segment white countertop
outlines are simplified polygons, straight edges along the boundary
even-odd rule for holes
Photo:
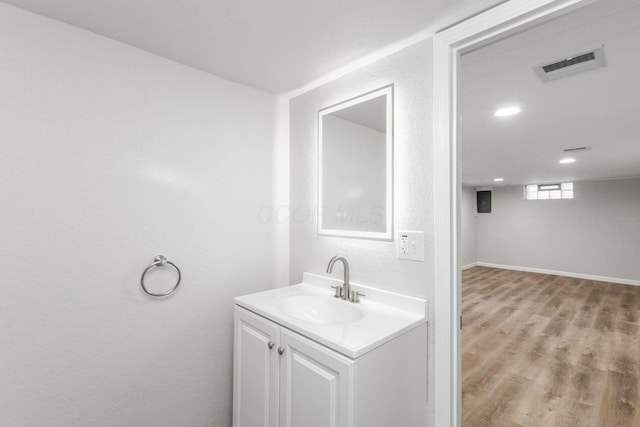
[[[352,358],[357,358],[415,327],[426,322],[427,305],[426,300],[394,293],[357,284],[351,282],[352,289],[366,294],[358,304],[334,298],[334,292],[330,285],[341,285],[342,281],[322,276],[305,273],[303,283],[234,298],[236,304],[268,319]],[[289,316],[281,310],[280,304],[283,299],[296,295],[312,295],[330,300],[332,304],[349,304],[362,311],[363,317],[358,321],[348,324],[327,324],[304,321]]]

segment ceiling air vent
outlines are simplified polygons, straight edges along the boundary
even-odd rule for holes
[[[566,148],[561,151],[566,152],[571,152],[569,153],[584,151],[590,150],[590,147],[586,146],[582,147]]]
[[[568,57],[556,60],[552,62],[539,65],[534,67],[534,70],[543,82],[547,82],[594,69],[605,66],[606,64],[602,46],[595,49]]]

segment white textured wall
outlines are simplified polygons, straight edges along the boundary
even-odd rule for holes
[[[482,262],[593,275],[623,279],[640,280],[640,178],[634,179],[582,182],[574,183],[574,200],[524,200],[522,186],[494,187],[492,195],[492,213],[478,215],[478,260]]]
[[[460,210],[461,234],[461,266],[463,267],[477,262],[477,217],[484,214],[477,214],[477,208],[476,191],[474,187],[462,186]]]
[[[274,272],[283,270],[273,262],[274,224],[258,221],[259,208],[273,201],[275,100],[272,96],[199,72],[122,44],[0,3],[0,272],[0,426],[230,426],[231,418],[233,296],[272,287]],[[161,252],[181,267],[184,281],[175,296],[157,301],[143,294],[139,285],[140,273]]]
[[[327,263],[333,255],[342,254],[350,261],[352,281],[406,294],[425,297],[432,303],[434,291],[433,214],[432,75],[432,43],[428,40],[401,51],[293,99],[290,105],[291,129],[291,201],[292,213],[290,232],[290,263],[292,283],[301,281],[303,271],[325,274]],[[391,242],[319,236],[316,230],[315,208],[317,199],[317,110],[383,86],[394,83],[394,215],[395,230],[423,230],[425,234],[425,262],[396,260],[396,244]],[[429,317],[429,378],[433,380],[433,315]],[[429,396],[434,396],[433,381],[429,381]],[[433,400],[429,404],[429,414],[433,414]],[[333,271],[337,277],[343,273],[339,268]]]

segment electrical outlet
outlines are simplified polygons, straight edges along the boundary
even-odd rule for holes
[[[407,234],[400,234],[399,239],[399,249],[398,247],[399,254],[404,255],[408,255],[409,253],[409,239]]]
[[[420,231],[399,231],[397,238],[397,258],[401,259],[417,261],[424,261],[424,232]]]

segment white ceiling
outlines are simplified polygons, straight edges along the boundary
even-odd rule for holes
[[[461,110],[461,127],[463,184],[475,186],[590,180],[640,176],[640,0],[602,0],[597,3],[465,55],[462,59]],[[607,67],[545,83],[532,71],[533,66],[568,57],[603,44]],[[523,109],[519,115],[498,119],[492,115],[499,107],[513,104]],[[568,155],[560,151],[564,148],[590,146],[591,150]],[[557,162],[564,157],[575,157],[576,163],[564,166]],[[506,179],[502,184],[492,182],[497,177]]]
[[[92,31],[224,78],[274,93],[284,93],[298,88],[374,51],[420,32],[430,33],[499,3],[504,0],[328,0],[320,1],[286,0],[1,0],[6,3]]]

